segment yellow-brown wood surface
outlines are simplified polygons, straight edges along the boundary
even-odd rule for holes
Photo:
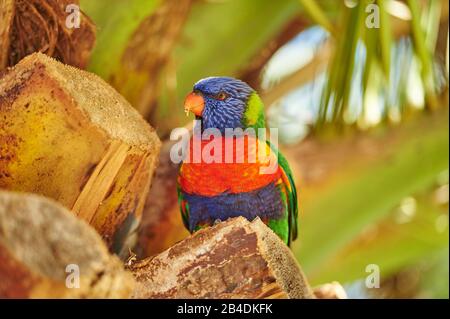
[[[160,142],[154,131],[122,96],[97,76],[62,64],[43,54],[36,53],[27,57],[0,77],[0,115],[2,122],[0,129],[0,189],[38,193],[57,200],[92,225],[115,252],[123,249],[129,233],[137,228],[158,157]]]

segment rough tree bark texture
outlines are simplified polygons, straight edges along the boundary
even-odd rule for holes
[[[96,228],[108,245],[117,252],[130,245],[124,241],[129,239],[128,234],[137,228],[158,157],[160,142],[155,132],[129,103],[111,87],[97,76],[62,64],[43,54],[35,53],[24,59],[0,78],[0,115],[2,122],[0,129],[0,188],[41,194],[57,200]]]
[[[66,209],[58,203],[40,196],[30,194],[6,192],[0,192],[0,298],[129,298],[135,283],[132,275],[124,269],[122,264],[118,258],[109,254],[107,248],[97,233],[83,221],[76,218]],[[77,280],[69,277],[74,268],[65,268],[69,265],[77,265],[80,272],[79,288],[68,288],[77,284]],[[69,287],[65,284],[68,279]]]
[[[131,269],[135,276],[137,284],[133,294],[133,298],[314,298],[313,294],[301,269],[288,247],[259,219],[249,222],[244,217],[238,217],[218,224],[213,227],[201,230],[162,253],[154,257],[132,264]]]
[[[70,23],[76,22],[75,15],[69,16],[73,11],[66,12],[67,5],[78,5],[78,0],[0,0],[0,70],[14,65],[28,54],[39,51],[55,58],[67,64],[82,68],[86,66],[95,42],[95,25],[80,11],[79,27],[71,27],[73,24],[66,24],[67,18]]]

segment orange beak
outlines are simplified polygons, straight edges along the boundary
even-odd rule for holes
[[[196,93],[194,92],[190,92],[192,93],[188,94],[185,100],[184,105],[184,109],[187,115],[190,111],[191,112],[197,116],[202,116],[203,111],[205,102],[204,103],[204,99],[201,94]]]

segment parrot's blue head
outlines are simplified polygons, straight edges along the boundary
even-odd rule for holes
[[[250,112],[249,106],[255,104],[250,102],[256,99],[260,102],[254,89],[244,82],[240,80],[229,77],[209,77],[199,81],[194,85],[193,90],[186,98],[184,107],[186,111],[193,112],[198,120],[202,120],[202,129],[213,128],[217,128],[223,133],[226,128],[245,128],[250,126],[247,116],[257,112]],[[262,105],[260,108],[262,114]]]

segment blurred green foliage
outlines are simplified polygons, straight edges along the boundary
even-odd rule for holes
[[[97,41],[90,61],[89,70],[101,76],[107,80],[118,70],[120,65],[122,56],[128,44],[130,38],[141,22],[155,10],[160,1],[158,0],[130,0],[126,1],[120,0],[80,0],[80,5],[82,9],[95,23],[97,27]]]
[[[351,165],[345,164],[338,168],[339,172],[329,176],[327,183],[302,189],[300,195],[303,215],[300,224],[301,240],[294,243],[293,249],[308,274],[313,284],[334,280],[345,282],[359,278],[364,276],[365,266],[372,263],[378,264],[383,270],[383,274],[389,274],[423,256],[448,246],[448,228],[442,233],[436,233],[434,225],[438,215],[444,213],[425,200],[418,201],[417,216],[410,224],[398,225],[389,217],[392,211],[405,197],[430,189],[439,174],[448,170],[449,153],[448,126],[448,112],[436,116],[420,118],[394,129],[381,128],[366,143],[376,153],[369,157],[357,149],[346,148],[337,151],[352,151]],[[358,246],[358,238],[364,230],[379,223],[392,225],[380,230],[379,236],[368,245]]]

